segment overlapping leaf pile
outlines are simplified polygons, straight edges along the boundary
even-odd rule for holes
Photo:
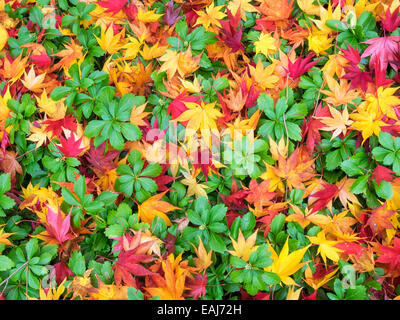
[[[382,299],[397,299],[400,295],[400,97],[397,92],[400,81],[400,1],[374,0],[186,0],[101,0],[0,0],[0,299]]]

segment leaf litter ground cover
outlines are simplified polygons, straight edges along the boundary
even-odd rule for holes
[[[132,299],[379,300],[400,299],[400,97],[398,93],[400,78],[400,2],[368,0],[191,0],[187,1],[85,0],[0,0],[0,298],[9,300],[30,299]]]

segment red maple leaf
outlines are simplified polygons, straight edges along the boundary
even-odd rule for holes
[[[316,107],[314,116],[310,116],[305,119],[301,128],[302,132],[302,139],[306,138],[306,144],[307,150],[311,153],[315,150],[315,145],[319,144],[321,140],[321,136],[319,132],[319,128],[320,129],[326,125],[321,122],[321,120],[315,117],[331,117],[328,105],[323,107],[321,103]]]
[[[397,41],[400,41],[400,36],[387,36],[383,37],[372,38],[364,42],[362,42],[370,45],[364,52],[360,58],[371,56],[369,64],[370,69],[374,69],[376,59],[380,61],[380,65],[383,70],[386,70],[388,64],[390,64],[393,69],[397,70],[398,68],[394,62],[397,54],[399,50]]]
[[[389,7],[388,7],[384,18],[381,18],[382,25],[385,30],[390,33],[397,29],[400,25],[400,18],[399,11],[400,7],[397,7],[392,13]]]
[[[378,258],[376,261],[382,263],[389,264],[389,270],[391,271],[395,270],[399,270],[400,266],[400,238],[396,237],[394,239],[394,246],[392,247],[388,247],[378,244],[380,249],[382,253]]]
[[[294,63],[292,63],[289,59],[288,63],[288,67],[287,71],[285,68],[285,70],[290,76],[293,80],[297,79],[298,78],[305,73],[321,60],[322,59],[320,59],[310,62],[314,55],[313,53],[310,53],[307,57],[303,59],[299,57],[299,59],[298,57]]]
[[[46,53],[42,53],[41,55],[31,55],[30,58],[35,65],[40,68],[44,68],[48,67],[51,63],[52,62],[50,58]]]
[[[71,226],[70,223],[70,213],[64,219],[60,210],[56,214],[49,206],[48,208],[46,219],[47,219],[46,230],[51,238],[55,239],[61,244],[66,241],[75,237],[69,232]]]
[[[108,9],[104,11],[106,12],[104,13],[112,12],[113,14],[112,13],[113,16],[119,12],[124,7],[127,2],[127,0],[108,0],[104,1],[98,1],[97,4],[102,7]]]
[[[204,275],[198,274],[194,277],[186,277],[185,286],[187,288],[188,292],[184,293],[186,297],[191,297],[195,300],[196,300],[201,297],[204,297],[206,292],[207,278],[207,274],[205,273]]]
[[[231,191],[229,196],[226,196],[222,194],[219,194],[223,202],[228,206],[228,210],[236,211],[242,209],[247,209],[247,205],[242,201],[248,196],[250,190],[240,189],[239,189],[235,179],[232,176],[232,182]]]
[[[371,76],[371,72],[363,71],[356,65],[348,67],[345,68],[345,75],[341,78],[345,79],[350,80],[350,88],[353,89],[361,88],[364,92],[367,91],[368,83],[369,83],[373,82],[373,78]]]
[[[375,168],[371,177],[371,180],[373,177],[379,186],[382,180],[390,182],[392,182],[394,178],[393,177],[392,175],[396,173],[392,171],[392,170],[381,165],[377,165],[377,167]]]
[[[240,26],[241,16],[241,10],[237,10],[236,14],[234,17],[231,12],[228,8],[227,11],[228,21],[220,20],[221,28],[219,28],[220,34],[218,38],[222,41],[229,47],[231,48],[233,53],[239,50],[245,50],[241,41],[242,35],[242,27]]]
[[[62,136],[60,138],[60,144],[55,145],[59,148],[59,149],[64,155],[66,157],[75,157],[81,153],[85,148],[81,147],[82,138],[81,136],[78,140],[74,133],[71,132],[71,133],[67,139]]]
[[[343,53],[343,57],[352,65],[358,66],[357,65],[360,63],[361,59],[361,58],[357,49],[352,47],[348,44],[346,43],[348,48],[347,50],[345,49],[341,49]]]
[[[350,255],[351,254],[355,255],[359,258],[361,256],[363,252],[366,248],[359,244],[352,242],[342,242],[335,245],[333,245],[337,248],[342,250],[344,254]]]
[[[327,204],[338,194],[340,190],[336,185],[328,184],[323,184],[323,189],[319,191],[312,195],[313,198],[317,198],[317,200],[311,204],[312,209],[310,213],[316,212],[326,207]]]
[[[184,103],[185,102],[190,102],[195,103],[199,102],[200,98],[200,97],[187,96],[186,93],[187,92],[183,92],[177,96],[170,104],[167,109],[167,114],[171,114],[173,120],[177,118],[184,112],[188,110]]]
[[[240,84],[241,88],[242,94],[244,97],[248,97],[246,99],[245,106],[246,108],[250,108],[254,106],[255,105],[260,93],[260,89],[259,91],[255,86],[253,82],[250,87],[251,88],[248,88],[247,83],[244,79]]]
[[[164,191],[168,190],[167,184],[168,184],[175,180],[178,177],[173,177],[166,174],[169,166],[170,165],[164,164],[163,163],[162,168],[163,168],[161,173],[159,176],[152,178],[156,183],[158,187],[158,191]]]
[[[69,114],[62,119],[54,120],[50,119],[42,122],[42,124],[46,124],[45,132],[52,132],[52,137],[56,136],[60,137],[61,136],[63,132],[63,128],[67,129],[71,131],[76,131],[77,125],[76,119],[73,115]]]
[[[375,63],[375,75],[374,79],[375,85],[377,88],[381,86],[389,85],[389,84],[393,83],[393,80],[386,77],[386,69],[381,68],[381,64],[380,60],[376,60]]]
[[[136,287],[136,282],[133,276],[145,276],[155,274],[139,263],[148,263],[153,261],[154,259],[153,255],[146,254],[155,242],[152,240],[141,243],[141,234],[140,232],[135,235],[136,236],[126,235],[115,239],[120,241],[120,243],[116,245],[113,251],[117,251],[120,250],[117,263],[113,267],[115,280],[117,287],[123,283],[129,286]]]
[[[74,274],[70,269],[63,261],[54,264],[55,269],[56,281],[59,286],[60,284],[60,283],[70,276],[73,276]]]
[[[86,154],[86,158],[91,165],[93,167],[104,172],[110,170],[111,170],[117,167],[113,162],[113,160],[117,157],[120,152],[121,151],[115,150],[109,151],[105,154],[105,142],[104,142],[100,145],[96,149],[92,143],[91,145],[87,155]]]

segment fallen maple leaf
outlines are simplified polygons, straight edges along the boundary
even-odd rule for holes
[[[172,224],[166,213],[171,212],[169,211],[180,209],[180,208],[174,206],[165,201],[159,200],[165,195],[167,191],[161,193],[151,197],[138,206],[138,214],[141,221],[151,224],[154,218],[158,216],[164,220],[167,226],[171,226]]]
[[[57,213],[49,206],[47,206],[46,217],[46,222],[45,224],[46,230],[35,236],[34,237],[44,240],[47,244],[62,244],[66,241],[74,238],[75,237],[70,231],[71,227],[70,220],[70,213],[65,218],[59,207]]]
[[[306,264],[309,262],[301,262],[304,256],[310,245],[300,249],[296,250],[289,254],[289,247],[288,243],[289,237],[288,237],[278,257],[277,254],[270,244],[267,249],[272,253],[273,264],[265,269],[265,271],[272,272],[278,274],[282,282],[287,285],[296,285],[296,283],[290,276],[296,272]]]
[[[238,240],[236,241],[231,237],[233,248],[235,250],[227,250],[227,252],[234,256],[235,256],[247,262],[249,260],[250,256],[253,252],[257,250],[258,246],[255,246],[256,239],[258,231],[259,230],[257,230],[246,239],[244,237],[240,229],[239,228]]]

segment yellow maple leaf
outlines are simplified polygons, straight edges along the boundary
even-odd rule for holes
[[[8,245],[13,246],[13,245],[9,239],[6,239],[16,233],[6,233],[4,232],[4,228],[3,228],[1,229],[0,230],[0,244]],[[1,226],[3,226],[2,224]]]
[[[45,126],[43,126],[37,127],[31,124],[30,125],[30,130],[31,134],[30,135],[27,139],[29,141],[35,142],[36,144],[35,150],[36,149],[43,145],[48,139],[51,140],[51,136],[52,136],[51,132],[46,132],[45,130]]]
[[[41,112],[45,112],[48,117],[54,120],[56,120],[61,119],[65,117],[67,108],[64,104],[63,101],[66,99],[62,99],[58,101],[57,102],[51,99],[47,94],[46,89],[45,88],[39,98],[37,95],[36,98],[37,104],[39,108],[40,113]]]
[[[320,15],[320,20],[312,19],[309,20],[313,21],[318,28],[320,30],[324,33],[328,34],[332,32],[334,32],[325,23],[329,20],[341,20],[341,7],[337,5],[334,11],[332,11],[332,6],[330,1],[327,8],[329,9],[325,9],[323,5],[319,5],[320,12],[319,17]]]
[[[251,4],[251,0],[234,0],[230,1],[227,7],[232,13],[234,15],[236,15],[237,12],[239,8],[240,9],[241,15],[241,19],[245,21],[247,21],[246,14],[246,12],[257,12],[257,9]]]
[[[375,10],[378,5],[379,5],[380,1],[374,2],[376,3],[371,3],[367,0],[360,0],[356,3],[354,4],[354,8],[357,18],[364,12],[368,11],[374,14],[375,14]]]
[[[206,104],[201,100],[201,104],[189,102],[184,103],[188,110],[185,111],[177,118],[173,121],[184,122],[188,121],[186,127],[185,136],[187,141],[190,141],[194,134],[200,130],[205,142],[211,144],[211,134],[212,134],[218,137],[220,132],[217,129],[217,125],[216,120],[220,117],[222,117],[222,113],[217,109],[215,108],[216,104],[215,102]]]
[[[146,23],[149,22],[155,22],[159,20],[159,18],[163,16],[163,14],[159,14],[155,13],[155,10],[157,9],[147,11],[143,10],[143,7],[139,7],[138,10],[137,18],[138,20]]]
[[[326,265],[326,257],[335,262],[338,262],[340,257],[338,253],[343,252],[341,249],[334,247],[335,244],[339,243],[339,241],[327,240],[325,235],[325,231],[323,230],[318,233],[316,237],[314,235],[313,237],[307,236],[311,243],[314,244],[318,245],[318,249],[317,254],[320,254]]]
[[[135,59],[140,50],[143,45],[144,41],[143,36],[139,39],[135,38],[136,37],[129,36],[127,40],[128,40],[128,42],[120,48],[125,49],[126,49],[122,57],[126,60],[130,60]]]
[[[151,197],[145,201],[140,205],[138,205],[138,215],[141,221],[151,224],[154,218],[158,216],[164,220],[167,226],[171,226],[172,224],[166,213],[180,208],[176,207],[165,201],[159,200],[166,194],[167,190],[161,193]]]
[[[377,89],[377,95],[371,94],[368,93],[366,97],[366,101],[362,103],[359,107],[369,111],[375,112],[378,116],[382,115],[386,115],[390,118],[397,120],[397,117],[393,107],[400,104],[400,99],[393,94],[398,90],[399,87],[387,88],[383,88],[382,86]]]
[[[330,38],[328,33],[323,32],[319,30],[315,27],[313,26],[311,31],[309,33],[308,37],[307,37],[309,49],[315,52],[318,57],[321,54],[326,54],[326,50],[328,50],[332,45],[332,38]]]
[[[379,116],[373,110],[367,111],[357,107],[357,111],[352,113],[349,117],[354,121],[351,127],[356,130],[361,131],[363,139],[363,144],[370,136],[374,135],[379,136],[382,126],[386,126],[387,124],[383,122]]]
[[[178,67],[179,59],[179,53],[174,50],[170,49],[165,52],[165,53],[159,60],[163,62],[164,62],[161,67],[159,71],[160,72],[166,72],[169,79],[173,77],[177,71]]]
[[[182,268],[179,262],[182,260],[182,252],[175,260],[173,254],[169,255],[168,259],[162,261],[162,269],[164,272],[164,277],[158,276],[153,277],[152,279],[155,285],[154,287],[146,287],[145,289],[152,297],[159,296],[163,300],[184,300],[183,296],[183,292],[185,288],[185,281],[188,274],[188,270]]]
[[[9,36],[7,31],[3,24],[0,24],[0,50],[2,50],[6,44],[8,40]]]
[[[309,262],[301,262],[304,256],[310,245],[307,246],[301,249],[296,250],[289,254],[289,247],[288,243],[289,237],[288,237],[279,255],[274,250],[270,244],[267,249],[272,253],[273,264],[270,266],[265,268],[264,270],[269,272],[273,272],[279,275],[282,282],[287,285],[298,285],[290,276],[296,272],[306,264]]]
[[[189,197],[193,195],[195,195],[197,199],[199,196],[208,197],[206,192],[205,189],[210,187],[199,183],[197,183],[196,177],[194,177],[190,174],[184,171],[182,173],[184,177],[180,182],[185,185],[188,186],[187,192],[187,196]]]
[[[12,98],[10,92],[10,88],[8,85],[6,92],[3,97],[0,94],[0,124],[2,128],[4,124],[4,123],[8,117],[11,111],[8,107],[7,104],[8,100]]]
[[[146,44],[145,43],[140,53],[144,60],[152,60],[159,57],[163,56],[168,48],[168,45],[164,46],[159,46],[159,45],[158,41],[157,43],[150,47]]]
[[[212,2],[209,6],[205,8],[205,12],[203,11],[196,11],[198,17],[194,26],[199,25],[203,25],[207,31],[209,30],[211,25],[212,26],[221,27],[221,25],[219,21],[220,20],[224,19],[227,15],[225,13],[220,11],[220,10],[225,7],[222,5],[218,6],[214,6],[214,2]]]
[[[254,42],[255,47],[256,51],[256,54],[261,53],[266,56],[273,54],[278,51],[278,48],[276,42],[278,41],[274,38],[268,33],[261,33],[257,41]]]
[[[324,285],[330,281],[339,269],[340,268],[337,268],[327,274],[320,276],[317,274],[313,274],[311,269],[308,265],[305,271],[305,277],[304,281],[311,287],[315,290],[317,290]]]
[[[106,284],[102,282],[102,281],[98,279],[98,286],[99,287],[94,290],[95,291],[90,293],[90,299],[97,300],[128,300],[128,286],[122,286],[124,285],[117,286],[114,284]]]
[[[59,286],[54,288],[52,287],[44,289],[41,285],[39,291],[39,299],[32,297],[28,297],[28,300],[60,300],[61,296],[65,292],[66,288],[64,285],[67,279],[65,279],[58,285]]]
[[[96,35],[95,37],[99,45],[103,50],[109,54],[113,54],[119,51],[122,47],[121,40],[121,36],[122,38],[125,32],[124,28],[121,32],[120,32],[115,35],[114,36],[113,26],[111,25],[105,30],[103,27],[101,30],[101,35],[99,39]]]
[[[297,0],[297,3],[300,9],[304,12],[310,15],[315,15],[319,16],[320,14],[320,10],[319,6],[313,4],[314,0]]]
[[[274,88],[277,82],[278,82],[280,78],[275,74],[275,65],[274,63],[269,65],[264,68],[262,61],[259,59],[256,65],[254,68],[251,64],[250,66],[250,73],[255,82],[257,83],[259,87],[263,90]]]
[[[294,290],[295,286],[289,286],[288,293],[286,299],[287,300],[299,300],[299,298],[300,294],[303,289],[304,288],[300,288],[296,290]]]
[[[258,230],[257,230],[246,239],[244,237],[240,229],[239,228],[238,240],[236,241],[230,236],[234,250],[227,250],[230,254],[239,258],[247,262],[248,262],[250,256],[253,252],[257,250],[258,246],[255,246],[257,235]]]

